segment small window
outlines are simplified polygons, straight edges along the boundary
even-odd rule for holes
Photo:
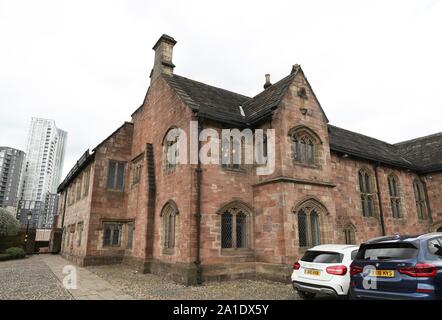
[[[105,223],[104,225],[103,246],[120,246],[121,234],[121,224],[117,223]]]
[[[316,139],[307,133],[303,131],[299,132],[295,132],[291,134],[291,152],[292,152],[291,156],[294,161],[304,164],[313,165],[316,163],[316,153],[315,149],[317,144]]]
[[[316,201],[312,200],[308,200],[301,208],[294,212],[297,216],[298,230],[298,235],[299,247],[310,247],[315,246],[321,244],[320,214],[324,210],[319,210],[320,206],[316,204]]]
[[[426,215],[426,204],[424,191],[422,183],[416,179],[413,184],[416,206],[418,219],[421,220],[425,219]]]
[[[222,167],[235,170],[241,170],[242,164],[244,157],[242,156],[244,149],[244,141],[239,142],[230,136],[228,141],[225,137],[222,141],[221,146],[222,159],[221,157]]]
[[[77,226],[77,246],[80,246],[82,242],[83,225],[83,223],[78,223]]]
[[[358,174],[360,193],[362,213],[364,217],[374,217],[374,203],[375,195],[372,186],[372,179],[368,172],[364,170],[360,170]]]
[[[175,238],[176,218],[178,211],[176,206],[173,201],[169,201],[163,208],[161,212],[162,219],[163,239],[163,249],[165,249],[164,253],[170,254],[174,252],[172,251],[175,247]]]
[[[123,190],[124,184],[124,179],[125,163],[123,162],[119,162],[111,160],[109,161],[108,174],[107,187],[110,189]]]
[[[250,217],[249,213],[242,209],[233,207],[225,210],[221,215],[221,247],[224,249],[245,249],[249,248],[249,238],[250,234],[249,229],[249,221]]]
[[[83,189],[82,197],[86,197],[88,195],[89,189],[90,172],[90,168],[89,168],[85,170],[83,174],[83,186],[82,191]]]
[[[135,185],[139,183],[141,178],[142,165],[143,163],[142,159],[140,159],[138,160],[132,164],[132,185]]]
[[[350,224],[351,225],[347,225],[344,229],[345,244],[355,244],[356,242],[355,228]]]
[[[401,202],[399,192],[398,180],[396,176],[392,175],[391,174],[388,178],[388,184],[390,197],[390,201],[392,213],[393,218],[394,218],[398,219],[402,217],[401,212]]]

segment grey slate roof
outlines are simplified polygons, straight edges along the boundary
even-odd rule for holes
[[[195,81],[178,75],[164,76],[166,80],[175,90],[180,97],[192,110],[197,111],[203,117],[222,122],[239,126],[250,126],[270,115],[275,108],[279,105],[287,89],[297,73],[302,71],[299,66],[295,65],[290,75],[287,76],[252,98],[226,90]],[[422,172],[426,172],[442,170],[442,133],[405,142],[394,145],[370,137],[330,125],[328,128],[331,151],[345,153],[356,157]],[[243,108],[245,116],[241,116],[239,105]],[[324,112],[325,120],[328,121]]]
[[[394,145],[357,133],[337,127],[332,125],[328,125],[330,149],[336,151],[370,160],[389,164],[412,169],[416,166],[413,163],[404,157]]]
[[[442,132],[439,133],[423,137],[395,144],[399,151],[404,157],[417,164],[421,166],[423,171],[429,172],[442,170]]]

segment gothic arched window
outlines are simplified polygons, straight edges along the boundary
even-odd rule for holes
[[[344,232],[345,244],[355,244],[356,242],[356,232],[355,228],[352,224],[348,224],[344,229]]]
[[[424,191],[422,183],[416,179],[415,178],[413,185],[417,210],[417,213],[418,219],[422,220],[425,219],[426,215],[426,204]]]
[[[178,129],[174,127],[169,129],[163,139],[163,166],[166,171],[173,171],[177,164],[179,157],[179,144],[178,142],[179,136],[175,134],[177,132],[173,131]],[[168,140],[169,134],[170,136]]]
[[[297,215],[298,233],[298,237],[299,247],[310,247],[318,245],[321,243],[322,236],[321,235],[321,229],[320,216],[324,214],[324,210],[323,210],[321,205],[317,204],[315,200],[309,200],[302,205],[293,212]]]
[[[175,247],[175,240],[176,218],[178,211],[177,207],[174,202],[170,200],[164,206],[161,212],[162,221],[163,237],[163,248],[165,253],[170,253]]]
[[[250,210],[241,205],[233,204],[223,208],[220,212],[221,218],[221,249],[246,249],[250,248],[251,226],[251,215]]]
[[[361,169],[358,174],[359,185],[361,202],[362,213],[364,217],[373,217],[375,213],[374,204],[375,195],[373,185],[372,178],[368,171]]]
[[[304,126],[297,126],[297,127],[290,129],[289,133],[291,146],[291,157],[293,161],[304,164],[311,165],[318,165],[319,145],[322,143],[318,135],[310,129]]]
[[[401,202],[400,198],[399,189],[398,179],[395,175],[391,174],[388,178],[388,183],[390,199],[392,214],[393,218],[401,218]]]

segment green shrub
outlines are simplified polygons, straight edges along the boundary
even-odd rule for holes
[[[7,249],[6,248],[5,253],[8,254],[12,259],[24,258],[26,254],[25,255],[25,251],[21,248],[17,247],[12,247]]]
[[[3,208],[0,208],[0,236],[13,236],[17,235],[20,229],[20,224],[13,214],[7,210]]]

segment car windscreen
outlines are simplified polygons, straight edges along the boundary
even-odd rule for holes
[[[343,259],[343,255],[339,253],[334,252],[320,251],[308,250],[304,255],[301,260],[302,261],[306,262],[323,263],[341,263]]]
[[[363,245],[357,254],[356,259],[361,260],[402,260],[411,259],[416,257],[418,253],[418,249],[414,244],[410,243],[405,243],[380,243]]]

